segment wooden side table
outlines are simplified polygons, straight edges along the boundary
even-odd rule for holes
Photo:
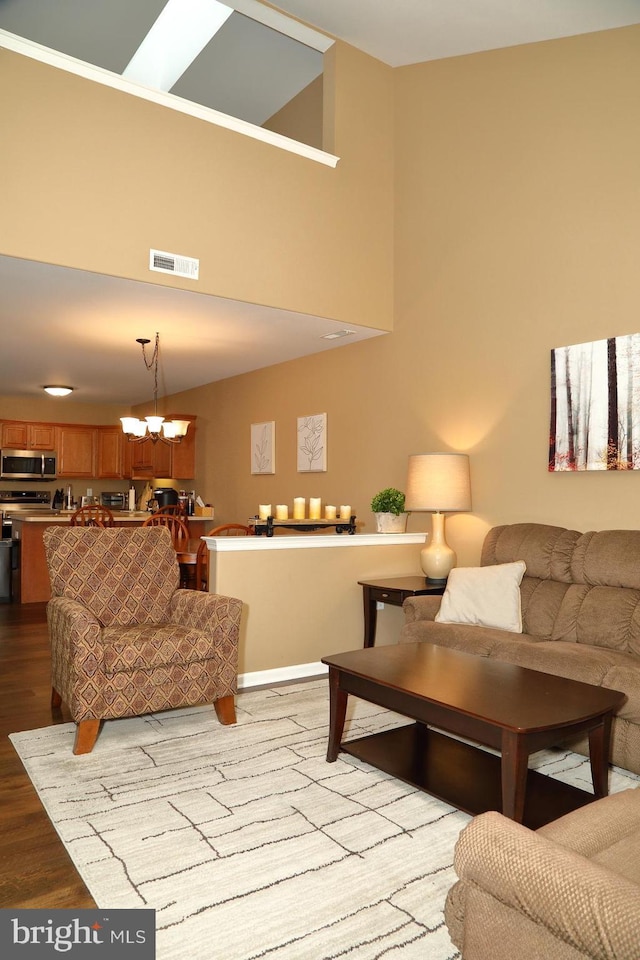
[[[364,624],[364,647],[374,647],[377,621],[377,602],[401,607],[406,599],[411,596],[424,595],[443,595],[447,583],[437,582],[431,582],[423,576],[408,576],[366,581],[357,581],[363,588]]]

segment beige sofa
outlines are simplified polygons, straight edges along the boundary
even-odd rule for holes
[[[445,918],[451,937],[465,960],[579,960],[637,960],[640,955],[640,789],[632,789],[598,800],[533,832],[493,811],[478,816],[465,827],[456,844],[454,866],[460,879],[449,892],[445,907]]]
[[[487,535],[482,549],[481,566],[525,562],[526,570],[520,586],[523,633],[472,624],[434,621],[442,599],[431,595],[408,598],[404,603],[405,620],[400,642],[425,641],[625,692],[627,699],[613,723],[612,763],[640,774],[640,530],[617,530],[583,533],[553,526],[524,523],[492,528]],[[572,748],[588,756],[587,741],[571,744]]]

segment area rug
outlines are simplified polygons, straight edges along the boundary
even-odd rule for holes
[[[99,908],[155,908],[158,960],[381,960],[452,960],[458,956],[443,920],[444,896],[456,878],[452,866],[454,842],[469,816],[344,754],[334,764],[327,764],[328,708],[327,681],[323,680],[243,693],[237,697],[238,724],[223,728],[209,706],[104,723],[92,754],[73,757],[74,724],[63,724],[10,737],[54,825]],[[353,738],[407,721],[374,705],[350,698],[346,736]],[[573,753],[537,754],[537,767],[589,789],[589,763]],[[612,791],[638,785],[638,779],[617,770],[612,774]]]

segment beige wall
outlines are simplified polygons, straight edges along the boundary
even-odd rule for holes
[[[3,194],[0,254],[82,268],[87,270],[194,290],[193,282],[147,271],[150,247],[201,259],[197,291],[390,330],[393,316],[393,234],[392,130],[393,70],[349,47],[339,44],[326,55],[325,109],[329,126],[326,149],[338,151],[341,158],[336,169],[0,49],[0,86],[12,94],[0,99],[0,126],[4,143],[0,156],[0,182],[12,185]]]
[[[308,546],[309,537],[296,535],[291,548],[276,547],[264,537],[242,538],[243,543],[231,545],[232,549],[213,550],[210,554],[210,592],[241,597],[245,603],[239,649],[239,670],[240,674],[304,664],[315,664],[326,654],[348,651],[363,642],[363,598],[359,580],[377,577],[381,569],[391,576],[419,572],[419,556],[423,542],[409,543],[398,540],[419,540],[417,536],[385,537],[317,536],[318,548]],[[376,632],[376,642],[385,642],[386,607],[380,614],[380,633]]]
[[[323,78],[321,74],[275,114],[268,119],[262,126],[267,129],[310,145],[319,149],[323,149]]]
[[[76,423],[102,425],[118,424],[120,417],[129,414],[130,408],[124,405],[94,404],[70,401],[66,398],[51,399],[47,397],[37,398],[0,395],[0,419],[50,422],[57,423]]]
[[[351,503],[371,531],[370,497],[385,485],[404,485],[408,453],[442,449],[467,450],[471,455],[474,513],[448,519],[449,538],[463,562],[477,562],[482,534],[494,523],[531,519],[581,528],[637,527],[640,520],[637,474],[547,474],[549,352],[552,347],[638,331],[640,219],[637,162],[640,151],[637,92],[640,87],[640,27],[618,30],[391,70],[341,44],[334,53],[336,90],[331,92],[337,144],[350,146],[334,173],[260,144],[238,146],[239,137],[183,117],[166,121],[166,112],[107,90],[77,98],[77,81],[38,66],[13,63],[20,107],[7,106],[16,154],[0,160],[18,164],[16,137],[35,144],[23,171],[25,189],[19,199],[10,193],[3,253],[46,258],[62,247],[65,261],[93,269],[104,254],[112,272],[141,277],[132,267],[151,240],[160,247],[198,254],[191,242],[208,250],[205,286],[219,293],[321,312],[364,324],[389,316],[390,264],[395,256],[395,328],[392,334],[186,392],[173,405],[198,415],[198,482],[202,496],[216,504],[216,520],[238,520],[254,513],[259,502],[286,502],[299,495]],[[328,413],[328,473],[296,474],[295,417],[318,412]],[[249,425],[275,419],[277,475],[253,478],[249,472]],[[175,170],[188,161],[187,191],[152,202],[168,169]],[[51,112],[51,88],[67,88],[72,108]],[[146,159],[161,158],[141,198],[136,195]],[[386,175],[395,167],[395,228],[392,232]],[[86,163],[87,145],[98,137],[96,177]],[[415,515],[409,529],[426,529],[427,518]],[[45,169],[40,160],[52,143],[56,148]],[[114,250],[113,237],[123,235],[124,248]],[[67,231],[58,227],[68,212]]]
[[[640,219],[637,160],[640,150],[637,91],[640,87],[640,28],[636,27],[398,69],[394,72],[396,129],[395,331],[391,334],[182,394],[178,405],[198,413],[200,434],[208,439],[199,454],[199,474],[205,497],[215,502],[218,517],[233,521],[254,513],[259,502],[290,502],[294,496],[320,496],[332,502],[350,502],[371,532],[370,497],[384,485],[404,486],[407,454],[452,448],[471,453],[474,513],[447,519],[448,535],[462,562],[477,563],[482,536],[491,524],[524,520],[566,524],[583,530],[640,525],[639,474],[548,474],[547,467],[549,400],[549,352],[552,347],[638,331]],[[313,475],[295,473],[295,417],[318,412],[328,412],[328,473]],[[277,473],[273,478],[249,476],[249,423],[276,420]],[[408,529],[427,529],[428,518],[415,514]]]

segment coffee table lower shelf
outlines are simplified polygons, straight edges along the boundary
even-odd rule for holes
[[[500,756],[445,735],[420,723],[412,723],[354,740],[341,742],[340,750],[420,789],[472,815],[502,808]],[[593,794],[533,770],[528,770],[524,817],[524,825],[535,829],[594,800]]]

